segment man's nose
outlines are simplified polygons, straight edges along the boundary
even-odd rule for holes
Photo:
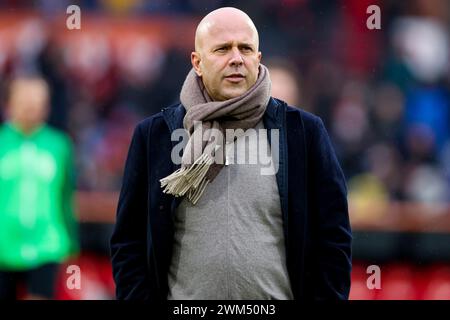
[[[242,65],[244,61],[243,60],[241,53],[238,48],[233,48],[231,52],[232,54],[232,56],[229,62],[231,66],[237,66]]]

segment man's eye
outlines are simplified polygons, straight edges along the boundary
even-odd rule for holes
[[[253,51],[251,47],[244,47],[241,49],[245,52],[249,52]]]
[[[222,52],[226,51],[226,47],[221,47],[217,49],[216,50],[216,51],[221,52]]]

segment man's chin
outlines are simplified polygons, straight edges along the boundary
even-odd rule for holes
[[[241,90],[234,90],[226,92],[225,91],[223,96],[226,97],[226,100],[232,99],[240,96],[244,94],[247,90],[243,89],[239,89]]]

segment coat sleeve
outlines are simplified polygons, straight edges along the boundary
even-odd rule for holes
[[[127,158],[117,212],[116,222],[110,242],[113,274],[116,286],[116,296],[118,300],[127,299],[147,300],[150,296],[150,289],[146,255],[147,200],[148,189],[147,172],[146,141],[142,125],[138,125],[134,132]]]
[[[313,254],[314,262],[312,270],[312,288],[315,300],[332,299],[348,299],[350,288],[351,264],[351,251],[352,237],[348,211],[347,194],[347,188],[344,175],[339,164],[327,132],[320,118],[316,118],[310,148],[310,168],[312,176],[312,200],[313,214],[312,218],[313,238]]]

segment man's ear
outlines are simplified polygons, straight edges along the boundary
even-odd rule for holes
[[[201,60],[200,55],[199,53],[194,51],[194,52],[191,53],[191,63],[197,75],[200,77],[202,76],[202,73],[200,67],[200,62]]]
[[[258,52],[258,61],[261,62],[262,54],[261,52]]]

